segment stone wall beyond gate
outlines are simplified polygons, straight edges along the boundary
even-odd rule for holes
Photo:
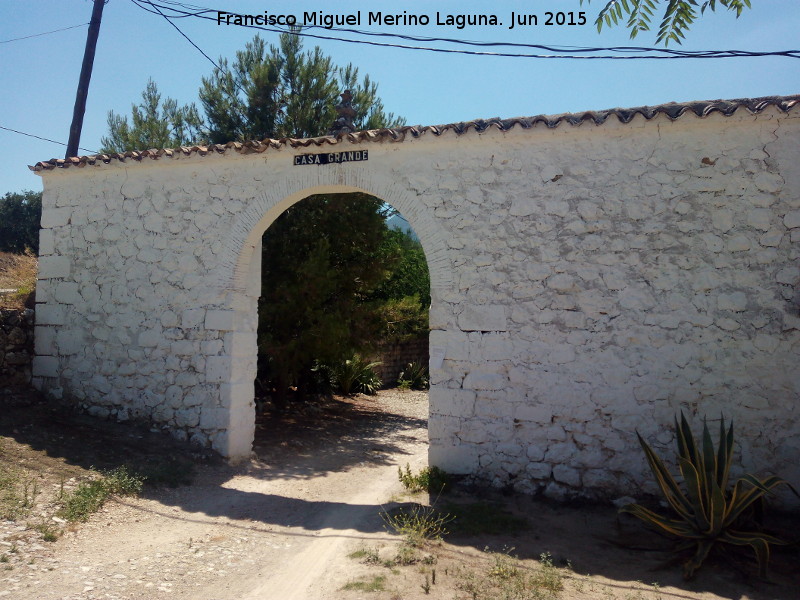
[[[285,208],[313,193],[365,191],[393,204],[416,229],[426,252],[432,279],[431,336],[430,461],[452,472],[472,473],[496,484],[555,495],[631,493],[650,478],[634,435],[637,430],[663,453],[673,440],[672,421],[677,411],[735,420],[738,468],[777,472],[800,485],[800,287],[800,115],[794,99],[740,105],[734,112],[634,115],[613,111],[599,126],[578,115],[543,125],[544,119],[353,134],[339,140],[285,141],[37,164],[44,181],[34,383],[52,395],[67,398],[104,417],[149,419],[232,457],[249,454],[252,439],[257,294],[260,287],[260,236]],[[367,161],[295,166],[295,155],[350,150],[368,152]]]

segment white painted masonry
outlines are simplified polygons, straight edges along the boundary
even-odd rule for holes
[[[738,469],[778,473],[800,485],[800,111],[769,108],[754,116],[742,107],[733,115],[636,118],[626,125],[611,117],[605,123],[477,131],[387,141],[294,149],[284,145],[261,153],[195,153],[40,171],[44,184],[34,383],[50,394],[77,402],[99,417],[145,418],[231,457],[248,455],[254,431],[253,386],[256,361],[256,303],[260,287],[260,239],[266,228],[289,206],[313,193],[361,191],[378,196],[400,210],[421,237],[432,275],[432,380],[429,427],[431,464],[527,492],[544,491],[551,496],[630,494],[650,485],[636,429],[662,453],[671,452],[673,418],[679,410],[714,421],[722,414],[736,423]],[[368,148],[369,161],[317,166],[293,166],[294,154]]]

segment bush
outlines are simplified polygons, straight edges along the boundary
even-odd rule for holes
[[[696,444],[686,419],[682,413],[680,424],[675,420],[678,451],[678,462],[684,485],[679,485],[659,458],[637,432],[639,440],[655,478],[673,514],[669,516],[663,516],[638,504],[631,504],[620,509],[641,519],[658,530],[678,540],[677,551],[692,551],[692,556],[684,564],[684,576],[689,579],[702,564],[711,550],[721,544],[736,546],[750,546],[755,553],[761,576],[765,578],[771,544],[785,544],[782,540],[762,532],[760,525],[754,517],[763,507],[764,496],[783,483],[797,493],[787,482],[776,476],[760,479],[748,474],[737,480],[731,491],[727,488],[733,452],[733,424],[726,432],[724,420],[721,418],[718,447],[716,451],[706,423],[704,423],[701,445]]]
[[[374,369],[380,362],[370,362],[355,354],[353,358],[343,361],[331,369],[333,386],[343,395],[350,395],[359,392],[371,395],[376,394],[382,383]]]
[[[441,493],[449,484],[449,475],[443,470],[435,466],[424,467],[418,474],[414,475],[410,470],[410,465],[407,464],[404,472],[401,467],[398,467],[399,480],[407,490],[414,493],[424,491],[430,493]]]
[[[428,367],[420,362],[415,361],[407,364],[404,370],[400,372],[398,379],[398,388],[405,389],[424,390],[429,388],[429,374]]]

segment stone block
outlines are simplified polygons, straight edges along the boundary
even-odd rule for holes
[[[39,259],[38,268],[38,279],[45,279],[64,278],[69,277],[71,270],[71,265],[69,257],[52,255],[50,256],[44,256]]]
[[[186,329],[195,328],[204,322],[206,318],[205,309],[201,308],[191,308],[183,311],[182,313],[181,326]]]
[[[56,343],[59,355],[72,355],[77,354],[85,348],[84,336],[82,331],[68,330],[59,330],[56,336]]]
[[[508,378],[503,375],[495,373],[481,373],[469,372],[465,378],[463,384],[464,389],[473,390],[479,390],[492,391],[505,389],[508,385]]]
[[[206,379],[209,383],[220,382],[228,382],[231,374],[232,366],[230,357],[226,356],[209,356],[206,360]]]
[[[139,333],[137,342],[140,347],[156,347],[163,338],[162,332],[155,330],[147,330]]]
[[[37,305],[35,317],[37,325],[61,325],[65,324],[66,316],[66,308],[64,305],[54,304],[40,304],[42,305]]]
[[[498,305],[467,305],[458,317],[458,322],[459,328],[463,331],[507,331],[507,321],[505,307]]]
[[[783,218],[783,222],[785,226],[789,229],[800,228],[800,210],[795,210],[786,213]]]
[[[234,325],[235,311],[231,310],[210,309],[206,311],[205,320],[205,328],[210,330],[231,331],[234,329]]]
[[[215,430],[224,429],[228,424],[228,419],[229,413],[228,409],[213,407],[204,407],[201,409],[199,425],[200,429],[207,430]]]
[[[56,328],[50,327],[36,326],[34,332],[34,345],[36,354],[43,355],[56,355],[55,342]]]
[[[38,255],[40,257],[53,254],[55,250],[54,241],[54,234],[52,230],[48,229],[41,229],[39,233],[39,250]]]
[[[553,467],[552,474],[554,479],[559,482],[576,488],[580,487],[581,479],[580,471],[574,468],[564,465],[556,465]]]
[[[718,298],[718,308],[721,310],[725,310],[735,312],[742,312],[746,310],[747,304],[747,296],[742,292],[734,292],[730,294],[721,294]]]
[[[74,282],[62,281],[56,285],[54,296],[55,300],[60,303],[70,305],[83,304],[83,299],[80,293],[80,288],[79,284]]]
[[[40,355],[33,358],[32,369],[32,373],[34,377],[58,377],[59,373],[59,359],[54,356],[42,356]]]
[[[44,229],[50,229],[56,227],[64,226],[68,224],[72,213],[72,209],[68,207],[62,208],[44,208],[42,212],[41,221],[41,227]]]

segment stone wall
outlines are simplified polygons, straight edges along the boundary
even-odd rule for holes
[[[427,338],[414,339],[382,346],[376,350],[374,360],[381,362],[375,369],[382,381],[385,387],[395,387],[400,373],[409,362],[419,362],[427,366],[429,359],[429,344]]]
[[[430,461],[452,472],[469,473],[496,484],[552,495],[633,493],[653,488],[634,432],[638,431],[662,453],[672,452],[674,414],[734,419],[737,432],[737,469],[779,473],[800,484],[800,314],[800,162],[800,110],[784,113],[770,106],[755,115],[742,108],[732,115],[637,118],[626,124],[610,117],[604,124],[562,125],[409,136],[403,142],[339,142],[337,149],[369,149],[369,161],[296,167],[295,154],[330,150],[276,145],[261,153],[190,153],[45,171],[34,376],[36,386],[115,418],[144,417],[230,456],[247,455],[252,438],[256,303],[260,287],[260,236],[289,205],[311,194],[362,191],[379,196],[399,210],[417,232],[425,250],[432,280]]]
[[[0,388],[29,385],[31,378],[31,368],[34,352],[34,313],[32,309],[16,310],[0,309]]]

